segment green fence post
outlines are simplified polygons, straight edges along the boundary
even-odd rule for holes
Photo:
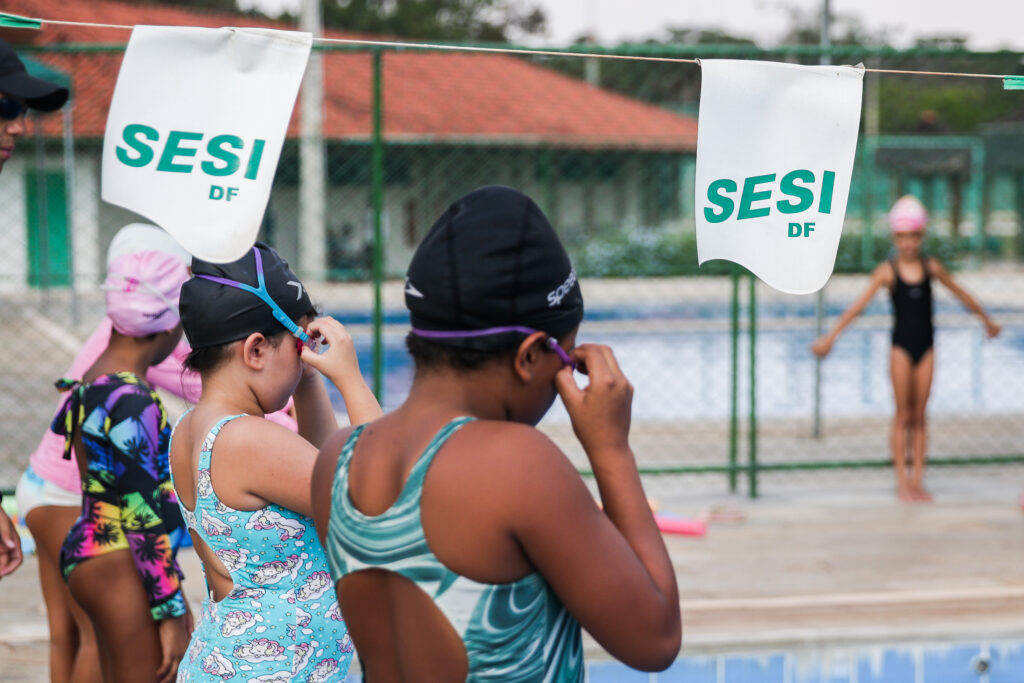
[[[864,209],[861,248],[861,268],[868,273],[874,265],[874,248],[873,227],[874,201],[875,141],[873,137],[866,137],[862,149],[862,163],[864,190]]]
[[[976,258],[980,260],[984,258],[983,252],[984,248],[986,228],[985,224],[986,220],[985,209],[982,195],[985,182],[985,150],[984,145],[980,137],[972,138],[970,143],[971,161],[971,177],[968,188],[969,196],[968,203],[975,216],[975,231],[971,238],[971,250],[976,254]]]
[[[372,278],[374,299],[372,364],[374,393],[380,403],[384,404],[383,387],[383,348],[382,337],[383,317],[382,284],[384,276],[384,251],[382,227],[383,197],[383,134],[382,53],[380,49],[373,49],[372,54],[373,87],[372,176],[373,248]]]
[[[738,347],[739,337],[739,283],[740,277],[738,265],[733,264],[730,277],[732,290],[730,313],[731,351],[731,379],[729,441],[729,470],[728,475],[730,492],[735,492],[737,487],[738,471],[738,369],[739,351]]]
[[[751,273],[749,277],[749,340],[750,388],[750,397],[748,473],[749,489],[749,497],[758,498],[757,429],[756,384],[756,326],[757,322],[756,303],[756,277]]]
[[[1024,173],[1016,173],[1013,175],[1014,187],[1014,199],[1017,216],[1017,227],[1015,235],[1016,240],[1015,251],[1018,260],[1024,260]]]

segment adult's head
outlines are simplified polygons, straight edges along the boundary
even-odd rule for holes
[[[67,89],[58,85],[29,75],[23,63],[18,57],[11,45],[0,38],[0,170],[13,153],[17,138],[25,132],[25,115],[29,108],[44,111],[53,111],[60,108],[67,101],[69,93]]]
[[[121,255],[109,264],[103,287],[106,291],[106,309],[115,333],[127,337],[139,338],[155,342],[153,364],[164,359],[173,349],[181,337],[180,317],[178,311],[179,296],[182,285],[188,278],[187,269],[179,258],[160,251],[136,251]]]
[[[180,307],[185,336],[193,349],[186,361],[186,366],[206,376],[222,367],[233,358],[240,360],[240,372],[262,374],[260,379],[252,378],[257,392],[265,394],[259,401],[267,413],[280,409],[294,390],[302,371],[296,343],[282,343],[316,316],[316,311],[304,287],[287,262],[270,246],[258,241],[247,254],[237,261],[221,264],[192,258],[193,277],[182,287]],[[277,357],[283,349],[285,358]]]
[[[515,189],[499,186],[482,187],[454,201],[435,223],[417,249],[408,268],[405,293],[412,329],[406,342],[419,372],[440,367],[464,371],[478,369],[492,362],[513,357],[539,343],[535,351],[564,356],[551,340],[566,342],[575,334],[584,312],[582,293],[570,259],[547,218],[533,200]]]

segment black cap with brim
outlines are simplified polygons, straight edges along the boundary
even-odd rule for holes
[[[221,278],[257,287],[258,281],[254,250],[260,250],[265,286],[270,296],[293,322],[298,323],[299,319],[312,311],[313,305],[305,289],[286,261],[272,247],[258,241],[252,250],[239,260],[229,263],[212,263],[193,257],[192,264],[193,277],[182,286],[179,303],[180,316],[186,337],[191,347],[195,349],[220,345],[246,338],[250,334],[258,332],[266,334],[286,329],[275,318],[269,305],[254,293],[199,277],[205,275]]]
[[[527,195],[508,187],[487,185],[456,200],[435,223],[417,249],[408,268],[405,299],[413,329],[438,332],[475,331],[519,325],[539,330],[558,337],[574,329],[583,318],[583,299],[575,271],[560,240],[540,208]],[[492,335],[432,338],[432,342],[465,348],[492,349],[507,345],[514,333]]]
[[[48,81],[29,75],[24,64],[6,41],[0,40],[0,90],[3,94],[23,99],[30,108],[43,111],[54,111],[63,106],[69,98],[68,89]]]

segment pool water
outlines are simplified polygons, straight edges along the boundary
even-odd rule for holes
[[[817,653],[797,654],[778,652],[681,657],[665,672],[650,674],[633,670],[618,662],[588,662],[588,683],[1024,683],[1024,642],[968,642],[951,644],[895,645],[849,649],[836,648]]]
[[[611,345],[635,388],[633,414],[637,420],[724,419],[730,415],[731,381],[731,347],[728,329],[657,331],[656,321],[677,322],[692,313],[701,319],[716,319],[728,313],[724,308],[694,309],[690,306],[677,309],[637,309],[632,318],[626,316],[630,309],[618,308],[614,312],[588,311],[588,319],[604,320],[598,331],[589,332],[585,320],[578,340]],[[979,323],[967,319],[962,325],[940,327],[936,334],[936,371],[929,408],[930,415],[1010,413],[1024,411],[1024,326],[1006,326],[999,338],[987,340]],[[855,325],[842,334],[829,357],[822,364],[821,414],[831,416],[876,416],[892,414],[892,395],[889,375],[890,333],[888,327]],[[771,326],[757,332],[757,406],[759,418],[801,418],[813,415],[815,359],[808,348],[814,337],[812,329]],[[404,400],[412,379],[412,364],[404,348],[404,333],[384,334],[384,409],[394,409]],[[747,411],[749,378],[748,338],[740,336],[739,402],[741,415]],[[364,376],[372,376],[370,338],[358,335],[355,340]],[[569,418],[557,400],[545,422],[565,422]],[[339,394],[331,390],[336,409],[344,407]],[[636,330],[638,320],[655,330]],[[353,317],[344,312],[337,315],[345,323]],[[761,320],[773,319],[761,311]]]

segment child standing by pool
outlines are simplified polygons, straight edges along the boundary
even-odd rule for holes
[[[584,302],[572,265],[551,225],[532,199],[507,187],[484,187],[456,200],[433,226],[409,264],[405,295],[413,328],[406,341],[416,369],[408,399],[396,410],[366,426],[342,431],[322,447],[312,482],[317,529],[326,546],[342,609],[369,681],[583,681],[581,625],[614,656],[637,668],[660,671],[672,662],[680,645],[681,623],[674,569],[645,498],[628,438],[633,390],[608,346],[574,344]],[[534,427],[560,394],[594,472],[604,509],[597,506],[576,470],[556,445]],[[573,380],[573,366],[590,375],[589,385],[581,390]]]
[[[193,277],[182,289],[181,308],[184,330],[193,349],[185,365],[201,374],[203,388],[199,403],[176,425],[170,454],[174,483],[206,577],[209,593],[181,669],[180,680],[310,681],[314,683],[344,680],[353,649],[335,600],[324,551],[312,528],[310,486],[317,449],[339,426],[318,369],[339,388],[352,423],[359,424],[379,416],[380,408],[361,376],[351,338],[339,322],[318,317],[303,284],[274,250],[259,242],[243,259],[223,265],[193,259]],[[263,418],[266,414],[281,409],[293,394],[299,434]],[[302,340],[322,336],[329,347],[323,355],[316,355]]]
[[[862,312],[880,287],[888,288],[891,296],[894,318],[890,367],[896,409],[892,425],[891,448],[898,498],[905,501],[928,501],[932,498],[923,485],[926,445],[926,409],[934,370],[932,277],[942,283],[969,309],[981,319],[990,338],[998,335],[1001,327],[992,321],[975,299],[958,285],[943,265],[936,259],[923,255],[921,250],[927,218],[926,210],[917,199],[908,195],[897,201],[890,212],[889,221],[897,256],[876,266],[866,289],[843,313],[831,331],[814,342],[810,348],[819,357],[827,356],[840,332]],[[908,452],[912,469],[907,473]]]
[[[168,534],[182,524],[169,478],[167,455],[170,426],[160,397],[143,381],[148,369],[166,359],[182,337],[177,308],[178,292],[188,273],[180,258],[157,250],[125,254],[110,265],[105,283],[107,312],[113,327],[108,345],[78,381],[69,383],[70,398],[54,421],[54,431],[65,436],[65,458],[74,450],[82,482],[81,513],[64,540],[60,553],[60,567],[72,596],[91,621],[105,681],[171,681],[188,640],[187,606],[180,585],[181,575]]]

